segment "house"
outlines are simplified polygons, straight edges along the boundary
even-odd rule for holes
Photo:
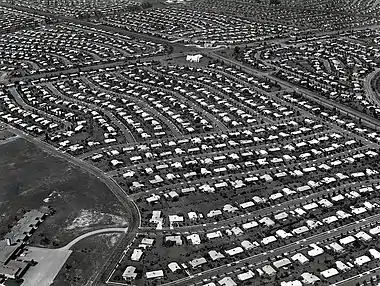
[[[133,171],[128,171],[126,172],[122,175],[124,179],[125,178],[130,178],[134,176],[135,174],[135,172]]]
[[[176,223],[183,222],[184,220],[183,216],[175,215],[169,215],[169,218],[170,228],[173,228],[173,224]]]
[[[161,211],[153,211],[152,214],[152,218],[148,221],[151,223],[155,223],[157,225],[156,228],[157,229],[162,229],[163,225],[163,218],[161,216]]]
[[[380,226],[377,226],[369,230],[370,234],[375,235],[380,234]]]
[[[215,231],[217,232],[207,233],[206,236],[209,240],[216,238],[222,237],[222,235],[221,231]]]
[[[356,215],[357,215],[367,212],[367,209],[364,207],[356,207],[358,208],[353,208],[351,212]]]
[[[339,240],[339,243],[343,245],[347,245],[350,244],[356,240],[355,237],[354,237],[350,235],[350,236],[345,237]]]
[[[309,231],[308,227],[306,226],[302,226],[300,227],[299,227],[295,229],[292,230],[292,232],[294,235],[298,235],[306,232]]]
[[[245,240],[241,242],[241,246],[246,250],[250,250],[259,246],[260,245],[256,242],[251,243],[250,241],[246,240]]]
[[[241,273],[237,275],[237,279],[240,281],[245,281],[250,279],[254,277],[254,273],[250,270],[246,271],[248,272]]]
[[[180,246],[183,244],[182,239],[180,235],[175,235],[171,236],[166,236],[165,238],[165,242],[166,242],[170,241],[175,243],[175,245]]]
[[[349,214],[341,210],[340,210],[336,212],[336,216],[340,219],[343,219],[351,217],[352,215]]]
[[[194,55],[187,55],[186,57],[186,61],[197,63],[199,63],[201,58],[203,57],[202,55],[198,54]]]
[[[326,208],[333,206],[333,205],[329,200],[325,199],[321,199],[318,203],[323,207],[327,207]]]
[[[239,236],[243,234],[244,232],[238,227],[234,227],[230,230],[237,236]]]
[[[283,268],[281,267],[285,267],[291,264],[291,262],[288,258],[284,258],[279,260],[278,260],[274,262],[273,261],[273,266],[274,266],[278,269]]]
[[[336,216],[330,216],[328,217],[327,217],[323,219],[322,218],[322,222],[326,224],[330,224],[339,220],[338,219]]]
[[[280,285],[283,286],[300,286],[304,285],[298,280],[295,280],[293,281],[281,281]]]
[[[368,256],[364,255],[362,256],[361,256],[357,258],[354,260],[354,264],[358,266],[361,266],[371,261],[371,260]]]
[[[169,195],[171,199],[174,199],[179,197],[179,194],[175,191],[171,191],[167,194]]]
[[[141,244],[139,244],[139,247],[143,247],[145,249],[148,247],[152,247],[152,246],[154,243],[155,239],[147,238],[143,238],[141,242]]]
[[[188,216],[189,220],[194,220],[198,219],[198,216],[196,212],[191,211],[191,212],[188,213]]]
[[[199,234],[192,234],[190,235],[189,235],[185,238],[189,241],[194,245],[198,245],[202,242],[201,241]]]
[[[307,211],[308,211],[318,208],[318,204],[314,202],[314,203],[307,204],[302,207]]]
[[[265,203],[266,201],[266,199],[264,198],[262,198],[258,196],[254,196],[252,199],[255,203],[259,204],[261,203]]]
[[[202,258],[197,258],[190,261],[189,264],[194,268],[195,268],[204,264],[208,262],[207,261],[204,257],[200,257]]]
[[[315,244],[311,244],[308,246],[312,248],[312,249],[308,251],[308,255],[311,257],[315,257],[320,255],[324,253],[324,250],[322,248]]]
[[[281,193],[275,193],[269,196],[269,200],[270,200],[274,201],[279,199],[283,197],[283,194]]]
[[[341,271],[346,271],[352,268],[350,267],[346,264],[341,261],[336,261],[335,263],[338,270]]]
[[[330,268],[330,269],[325,270],[321,272],[320,271],[321,276],[322,276],[327,279],[328,278],[332,277],[339,274],[338,270],[334,268]]]
[[[255,221],[251,221],[251,222],[244,223],[242,226],[243,229],[245,230],[259,226],[257,225],[259,224]]]
[[[220,210],[211,210],[207,215],[207,217],[211,218],[217,216],[222,215],[222,211]]]
[[[146,198],[146,201],[149,203],[155,203],[159,201],[161,197],[160,196],[156,194],[152,194],[151,196]]]
[[[164,273],[163,270],[158,270],[154,271],[146,272],[146,278],[149,279],[159,279],[164,277]]]
[[[235,207],[230,204],[226,204],[225,206],[224,204],[223,211],[230,213],[233,213],[237,211],[238,209],[239,208]]]
[[[340,253],[338,252],[343,252],[344,250],[344,248],[338,243],[334,242],[328,245],[333,251]]]
[[[217,251],[213,250],[209,251],[208,253],[210,257],[213,261],[224,258],[226,257],[221,253]]]
[[[274,216],[275,219],[278,220],[285,220],[288,216],[289,215],[285,212],[281,212],[275,215]]]
[[[242,247],[236,247],[234,248],[233,248],[229,250],[225,250],[225,251],[229,256],[233,256],[237,254],[243,253],[244,251]]]
[[[309,260],[306,256],[301,253],[297,253],[290,258],[294,261],[300,262],[298,263],[302,264],[305,264],[309,262]]]
[[[360,231],[354,235],[357,239],[359,239],[363,241],[368,241],[372,239],[372,237],[367,233],[363,231]]]
[[[264,226],[270,227],[274,225],[276,223],[273,220],[268,217],[266,217],[262,218],[260,221],[259,219],[259,223],[264,224],[266,225]]]
[[[297,214],[295,215],[301,216],[307,213],[306,212],[306,211],[300,208],[297,208],[293,211]]]
[[[286,239],[293,236],[292,234],[285,231],[281,229],[280,229],[276,231],[276,236],[283,239]]]
[[[302,279],[303,277],[303,282],[306,284],[311,285],[316,283],[314,282],[317,282],[321,280],[316,276],[313,274],[306,272],[302,274],[301,275]]]
[[[276,274],[276,270],[270,265],[266,265],[262,267],[262,271],[267,274],[267,275],[272,276]]]
[[[341,200],[343,200],[346,198],[341,194],[339,194],[331,198],[332,201],[337,202]]]
[[[320,221],[316,220],[307,220],[306,223],[309,228],[309,229],[313,229],[323,225]]]
[[[131,256],[131,260],[134,261],[138,261],[140,260],[143,253],[144,252],[140,249],[134,249],[132,254]]]
[[[246,201],[248,202],[241,203],[240,206],[242,209],[246,209],[255,205],[252,201]]]
[[[218,284],[222,286],[237,286],[236,282],[230,277],[226,276],[228,277],[225,277],[218,281]]]
[[[369,248],[369,252],[374,259],[380,259],[380,252],[376,249],[372,249],[374,248],[370,249]]]
[[[127,266],[122,275],[123,278],[128,281],[130,280],[134,280],[136,278],[137,274],[135,271],[136,271],[136,267],[132,266]]]
[[[276,237],[274,236],[271,236],[263,238],[261,242],[263,245],[267,245],[276,241],[277,241]]]

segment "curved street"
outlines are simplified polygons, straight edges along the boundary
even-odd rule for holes
[[[372,86],[372,82],[378,75],[380,71],[380,69],[379,68],[375,68],[375,70],[366,77],[364,81],[363,80],[365,94],[368,99],[377,105],[380,106],[380,97],[378,91],[373,88]]]
[[[68,250],[72,248],[75,244],[84,239],[88,237],[100,234],[111,233],[126,233],[128,232],[128,228],[121,228],[109,227],[111,228],[106,228],[100,229],[85,233],[74,239],[63,247],[59,248],[61,250]]]
[[[31,143],[35,144],[47,152],[51,154],[64,159],[68,162],[85,170],[89,173],[95,176],[104,183],[117,198],[124,207],[128,220],[128,227],[126,237],[125,235],[123,245],[127,245],[132,242],[136,235],[138,230],[141,226],[141,217],[140,212],[137,206],[117,183],[111,178],[104,174],[101,170],[86,162],[72,156],[66,153],[63,153],[56,148],[34,137],[7,124],[4,124],[15,134]],[[114,256],[109,259],[102,269],[106,269],[114,265],[118,258],[118,256]],[[103,285],[100,280],[102,276],[98,275],[92,285]],[[125,229],[117,229],[117,231],[125,231]],[[104,270],[99,272],[103,274]]]

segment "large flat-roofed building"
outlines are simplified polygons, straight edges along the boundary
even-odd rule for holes
[[[27,269],[29,265],[28,263],[22,261],[14,260],[10,260],[6,265],[4,264],[0,264],[0,272],[4,277],[9,278],[15,279],[20,277],[24,274]]]
[[[33,211],[26,212],[22,218],[18,221],[16,225],[13,226],[9,233],[6,234],[5,237],[11,239],[12,242],[21,242],[25,241],[28,237],[30,237],[34,230],[36,230],[39,224],[43,221],[46,216],[46,214],[37,210],[31,210]]]
[[[22,245],[21,243],[17,243],[11,244],[11,241],[4,239],[2,240],[0,240],[0,263],[7,263],[18,251]]]
[[[26,261],[17,260],[17,257],[21,251],[24,244],[27,239],[31,236],[34,231],[47,215],[46,213],[37,210],[33,210],[25,213],[23,216],[12,228],[5,236],[4,239],[0,240],[0,277],[15,279],[20,277],[24,274],[30,264]]]

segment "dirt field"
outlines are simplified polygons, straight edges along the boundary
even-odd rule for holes
[[[94,177],[56,157],[52,156],[33,145],[21,139],[17,139],[11,143],[0,145],[0,212],[1,216],[0,231],[0,237],[8,231],[8,227],[15,223],[26,209],[38,209],[44,206],[48,206],[54,211],[54,215],[50,215],[31,238],[30,243],[35,246],[52,247],[59,247],[64,245],[80,234],[109,225],[125,226],[126,218],[123,213],[123,208],[114,196],[105,185]]]
[[[58,274],[52,286],[64,286],[68,285],[75,286],[92,285],[88,280],[95,278],[94,275],[96,275],[101,269],[112,250],[114,246],[116,246],[122,234],[104,234],[87,238],[81,241],[73,247],[73,252],[62,269]]]
[[[5,140],[9,138],[14,136],[15,135],[6,130],[1,130],[1,126],[0,128],[0,143]]]

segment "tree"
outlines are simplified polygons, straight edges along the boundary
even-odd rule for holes
[[[144,4],[143,2],[141,6],[143,9],[147,9],[152,7],[152,4],[148,2],[144,2]]]

